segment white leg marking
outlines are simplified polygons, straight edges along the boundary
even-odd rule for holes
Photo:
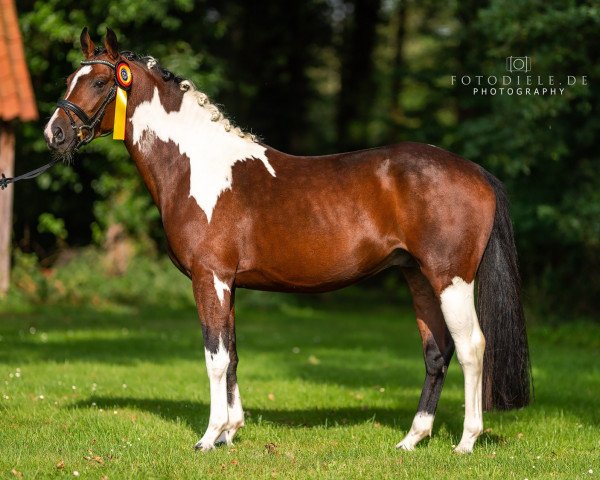
[[[412,423],[411,429],[403,440],[395,446],[396,448],[409,451],[413,451],[417,443],[427,436],[431,436],[432,428],[434,419],[434,415],[424,412],[417,412]]]
[[[225,431],[223,431],[215,443],[225,443],[228,445],[232,445],[234,436],[239,429],[244,426],[244,417],[238,385],[236,384],[233,391],[233,401],[232,405],[228,405],[228,410],[229,420]]]
[[[465,414],[463,434],[460,442],[455,451],[459,453],[471,453],[476,440],[483,430],[482,401],[482,381],[483,359],[485,340],[479,326],[475,310],[473,281],[468,284],[459,277],[454,277],[451,284],[441,294],[441,307],[447,326],[454,341],[458,360],[463,370],[465,390]]]
[[[230,445],[233,443],[233,439],[238,429],[244,426],[244,414],[241,401],[238,384],[236,384],[234,388],[233,395],[233,402],[231,406],[228,405],[229,423],[228,429],[226,435],[226,443]]]
[[[147,150],[146,139],[158,138],[164,142],[173,141],[178,147],[181,154],[189,157],[190,167],[190,194],[205,213],[210,224],[213,211],[222,192],[232,187],[232,168],[236,162],[254,159],[260,160],[271,176],[277,176],[266,155],[266,148],[249,138],[243,138],[231,131],[227,131],[220,122],[212,121],[216,111],[199,106],[197,92],[191,91],[184,93],[180,110],[167,112],[161,103],[159,91],[155,87],[152,99],[137,106],[131,117],[133,142],[142,151]],[[144,132],[152,132],[153,136],[146,137]]]
[[[225,291],[230,292],[230,287],[224,282],[220,280],[214,272],[213,273],[214,287],[218,298],[220,302],[221,305],[223,305],[224,299]]]
[[[207,369],[210,385],[210,399],[211,397],[209,424],[205,433],[201,439],[196,445],[196,449],[209,450],[213,448],[215,443],[223,431],[227,428],[228,422],[227,392],[226,379],[226,375],[229,364],[229,354],[220,337],[217,351],[214,354],[205,348],[205,356]]]

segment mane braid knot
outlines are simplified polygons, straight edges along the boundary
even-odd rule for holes
[[[225,118],[217,106],[211,102],[206,94],[197,90],[194,84],[189,80],[182,80],[179,84],[180,91],[189,92],[195,96],[198,105],[206,109],[210,114],[211,121],[216,122],[222,125],[226,132],[233,132],[241,138],[246,138],[254,142],[258,141],[255,135],[245,132],[238,127],[233,125],[229,119]]]

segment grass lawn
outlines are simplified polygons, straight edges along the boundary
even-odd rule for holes
[[[424,374],[419,339],[408,304],[355,304],[343,296],[272,306],[246,301],[241,291],[242,305],[238,310],[239,379],[247,426],[239,432],[235,445],[200,454],[191,448],[202,435],[209,416],[208,387],[199,321],[193,308],[172,309],[120,307],[92,308],[39,307],[0,312],[0,478],[150,478],[529,478],[592,478],[600,476],[600,327],[582,323],[558,328],[538,327],[529,329],[537,399],[531,407],[520,411],[485,414],[485,431],[471,456],[457,456],[450,451],[461,435],[463,414],[462,374],[454,359],[443,394],[431,439],[423,441],[415,452],[396,451],[394,447],[407,431],[416,408]]]

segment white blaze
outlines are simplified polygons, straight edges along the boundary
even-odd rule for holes
[[[92,66],[88,65],[82,67],[75,75],[72,80],[68,90],[64,98],[66,99],[73,91],[79,79],[83,76],[89,74],[92,70]],[[53,139],[53,131],[52,126],[58,115],[59,109],[57,108],[48,122],[44,130],[45,135],[51,143]]]
[[[88,74],[92,71],[92,67],[91,65],[87,65],[80,68],[73,78],[70,85],[65,97],[66,98],[71,94],[75,87],[79,79],[83,76]]]
[[[206,215],[209,223],[220,194],[232,186],[232,167],[236,162],[251,159],[259,159],[271,175],[276,175],[266,156],[266,148],[248,138],[243,138],[231,132],[227,132],[221,123],[212,121],[210,111],[198,105],[198,100],[193,91],[184,92],[180,111],[167,112],[161,103],[158,89],[155,87],[152,99],[139,104],[130,119],[133,127],[133,141],[143,152],[152,149],[152,143],[156,137],[164,142],[172,141],[178,146],[180,153],[187,156],[190,162],[190,193]]]
[[[45,135],[49,141],[50,142],[52,142],[53,138],[53,132],[52,125],[56,119],[58,115],[59,111],[58,107],[54,112],[52,116],[46,126],[44,132]]]

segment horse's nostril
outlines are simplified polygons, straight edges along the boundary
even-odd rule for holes
[[[53,129],[53,139],[55,144],[60,144],[64,142],[65,141],[65,137],[64,132],[59,126],[55,126]]]

